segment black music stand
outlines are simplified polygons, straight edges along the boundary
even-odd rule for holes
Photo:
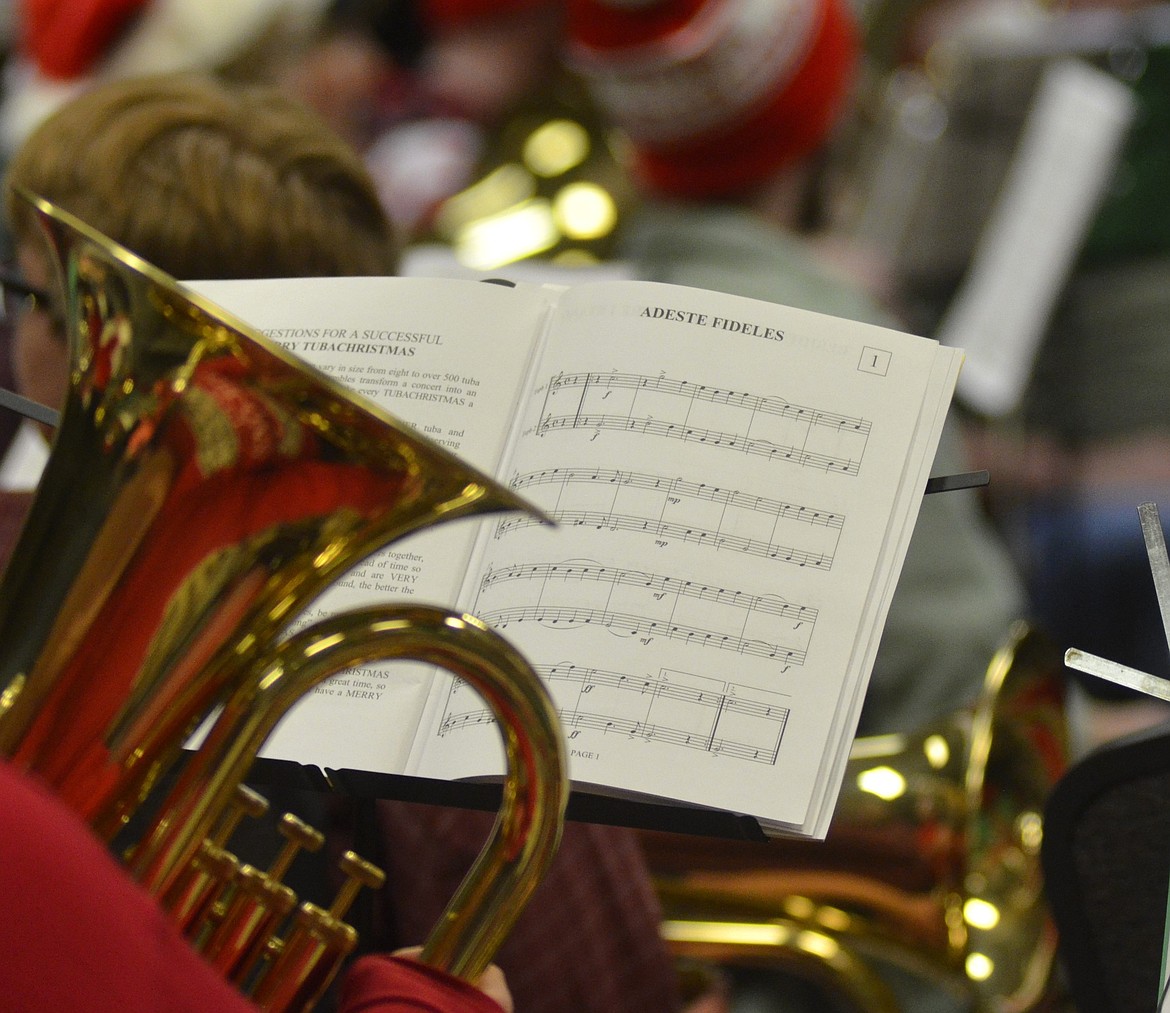
[[[1057,784],[1046,803],[1042,855],[1046,893],[1059,934],[1059,953],[1073,1001],[1082,1013],[1139,1013],[1157,1008],[1170,882],[1170,724],[1163,724],[1104,745],[1074,764]]]

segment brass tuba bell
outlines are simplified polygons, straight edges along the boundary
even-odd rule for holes
[[[532,669],[503,639],[472,617],[428,606],[386,605],[338,615],[290,635],[290,623],[331,583],[370,554],[412,532],[446,520],[531,507],[512,493],[63,210],[34,195],[21,193],[36,208],[63,279],[72,375],[55,440],[22,533],[0,586],[0,757],[41,778],[107,842],[130,820],[161,775],[174,767],[193,731],[217,710],[220,716],[166,799],[150,832],[133,847],[132,870],[151,892],[164,897],[209,853],[206,841],[268,734],[288,708],[324,678],[354,664],[397,658],[433,663],[472,683],[502,723],[508,767],[496,831],[424,951],[424,960],[471,978],[484,968],[556,850],[567,795],[562,737],[550,698]],[[299,996],[312,976],[304,963],[290,977]],[[270,1008],[304,1008],[288,994]]]
[[[980,1013],[1021,1013],[1044,1008],[1057,992],[1055,927],[1044,898],[1040,860],[1043,804],[1067,763],[1061,654],[1036,628],[1016,623],[988,664],[979,700],[916,732],[858,738],[853,745],[832,826],[825,842],[783,841],[706,847],[689,852],[649,834],[645,840],[666,910],[664,934],[677,954],[736,965],[785,969],[836,997],[842,1008],[861,1013],[894,1013],[907,1008],[890,985],[889,969]]]

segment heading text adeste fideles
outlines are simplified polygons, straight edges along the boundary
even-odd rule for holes
[[[777,341],[783,341],[785,337],[783,330],[755,323],[737,320],[701,312],[654,306],[646,306],[640,316],[653,319],[690,324]]]

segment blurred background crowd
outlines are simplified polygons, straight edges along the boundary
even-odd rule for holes
[[[964,347],[969,353],[938,471],[988,470],[990,484],[930,507],[883,652],[863,732],[907,732],[975,699],[993,649],[1014,618],[1028,619],[1061,650],[1072,646],[1168,678],[1170,656],[1136,506],[1170,498],[1170,3],[1129,0],[610,0],[13,0],[0,8],[0,162],[6,164],[53,111],[93,87],[138,76],[195,71],[231,83],[272,85],[313,110],[360,154],[402,245],[402,272],[569,280],[602,274],[695,284],[873,320]],[[1070,756],[1170,718],[1167,705],[1066,669]],[[37,456],[13,417],[2,435],[12,446],[0,482],[15,490],[35,480]],[[752,981],[743,980],[737,1009],[822,1008],[749,1004]],[[0,363],[4,386],[14,386],[11,363]]]
[[[855,33],[847,52],[824,50],[810,63],[840,68],[847,99],[804,115],[816,138],[798,158],[758,139],[788,135],[791,113],[683,110],[675,114],[700,141],[673,138],[614,98],[623,70],[685,27],[701,42],[719,3],[642,4],[666,10],[643,38],[624,38],[623,6],[527,0],[18,0],[1,10],[0,159],[7,160],[42,119],[68,99],[103,81],[163,72],[205,71],[229,82],[272,84],[308,105],[361,153],[404,245],[403,270],[410,273],[572,272],[646,273],[637,222],[646,205],[666,197],[673,206],[750,201],[907,329],[967,348],[969,357],[956,408],[969,465],[992,475],[980,503],[1023,581],[1030,611],[1057,640],[1163,676],[1170,664],[1135,507],[1162,494],[1170,481],[1165,320],[1170,310],[1170,210],[1163,181],[1170,159],[1168,5],[1130,0],[848,0]],[[1107,735],[1160,717],[1160,709],[1097,680],[1076,676],[1085,736]],[[741,131],[761,165],[741,180],[712,154],[714,144],[742,153]],[[805,180],[760,200],[765,171],[805,162]],[[799,301],[780,281],[756,295]],[[739,250],[721,269],[734,276],[752,256]],[[719,281],[684,273],[669,279],[659,278],[720,288]],[[702,164],[693,180],[677,165]]]

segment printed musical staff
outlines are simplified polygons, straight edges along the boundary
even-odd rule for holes
[[[567,628],[592,625],[613,632],[643,639],[648,643],[655,638],[665,638],[695,646],[717,648],[753,657],[777,659],[787,664],[802,665],[806,657],[807,651],[756,638],[750,638],[720,631],[616,610],[552,605],[531,605],[480,611],[478,617],[499,629],[505,629],[512,624],[535,622],[547,627],[563,626]]]
[[[535,668],[557,699],[559,716],[571,742],[590,732],[703,751],[714,755],[775,766],[791,710],[783,696],[676,671],[664,671],[653,677],[637,677],[624,673],[565,663]],[[444,735],[494,722],[491,712],[480,706],[458,711],[460,692],[453,687],[438,734]]]
[[[867,420],[793,404],[777,397],[755,395],[727,390],[687,381],[617,372],[605,373],[589,373],[559,374],[550,380],[549,391],[573,387],[582,388],[622,389],[659,392],[743,408],[756,412],[772,414],[837,429],[847,428],[869,433],[871,425]]]
[[[544,484],[564,485],[594,483],[659,492],[665,497],[685,497],[709,501],[723,506],[769,514],[778,518],[840,529],[845,521],[842,515],[710,485],[702,482],[613,469],[553,468],[518,476],[511,484],[512,489],[519,490]]]
[[[713,648],[752,657],[778,660],[781,672],[804,664],[817,623],[818,609],[771,594],[762,594],[586,560],[571,560],[552,563],[515,564],[488,568],[480,580],[474,610],[479,617],[499,628],[534,623],[547,630],[573,630],[589,626],[648,645],[661,638],[690,647]]]
[[[516,491],[549,489],[542,505],[561,525],[645,534],[664,547],[674,540],[826,571],[830,571],[845,519],[840,513],[745,493],[695,481],[637,472],[581,468],[558,468],[520,474],[510,484]],[[496,528],[497,539],[538,522],[525,515],[517,514],[501,519]]]
[[[635,433],[702,444],[843,475],[858,476],[871,426],[870,420],[792,403],[780,397],[750,394],[667,378],[616,372],[559,374],[550,380],[545,396],[545,405],[536,428],[537,436],[563,430]]]
[[[775,596],[760,596],[747,594],[741,591],[710,586],[701,582],[611,567],[567,563],[550,564],[517,565],[488,570],[480,584],[481,590],[509,580],[528,580],[595,581],[612,585],[642,588],[678,599],[681,595],[720,604],[732,605],[750,612],[761,612],[815,625],[817,613],[815,608],[787,602]]]

